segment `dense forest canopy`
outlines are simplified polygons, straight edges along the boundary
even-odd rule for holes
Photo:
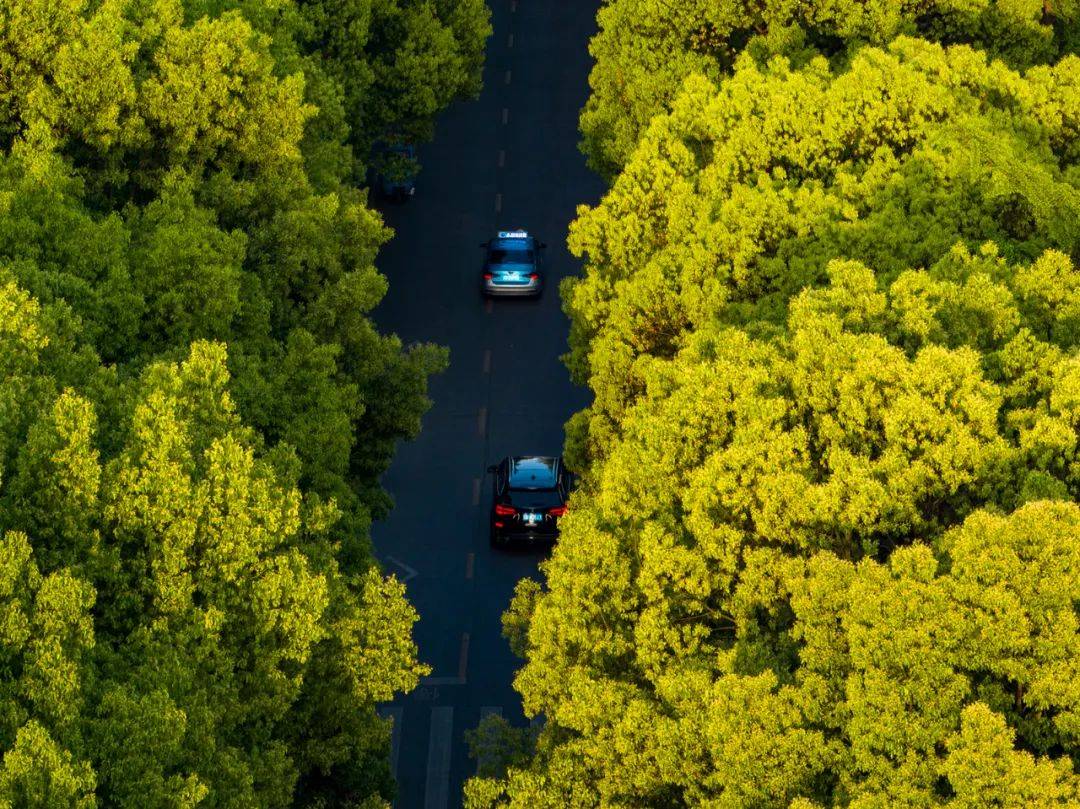
[[[1080,799],[1080,277],[1080,66],[1074,37],[1078,8],[1068,3],[669,3],[611,0],[601,10],[591,99],[582,117],[586,151],[612,182],[600,205],[580,209],[568,240],[586,272],[563,283],[563,304],[571,319],[569,370],[595,397],[567,426],[567,459],[583,476],[542,583],[523,581],[503,621],[508,640],[525,661],[515,680],[528,713],[547,720],[538,740],[507,728],[506,754],[465,788],[469,807],[703,806],[730,807],[1076,806]]]
[[[761,62],[779,54],[799,65],[816,56],[824,56],[840,68],[865,44],[883,46],[900,35],[916,36],[947,44],[968,43],[1018,69],[1051,62],[1080,48],[1080,5],[1074,0],[859,0],[777,0],[765,3],[736,0],[606,0],[599,14],[600,31],[590,46],[596,61],[590,80],[592,92],[581,119],[585,150],[593,167],[612,177],[624,167],[653,116],[669,107],[688,75],[702,75],[716,81],[730,74],[740,54],[751,54]]]
[[[0,606],[0,746],[0,806],[377,806],[393,796],[388,764],[389,729],[374,705],[412,687],[422,672],[410,634],[416,617],[400,585],[382,578],[369,551],[368,526],[390,506],[377,481],[399,439],[414,435],[426,407],[427,378],[446,362],[444,350],[380,334],[367,316],[387,289],[372,260],[391,235],[363,191],[366,161],[378,141],[428,138],[434,115],[454,98],[477,92],[489,14],[481,0],[21,0],[0,5]]]

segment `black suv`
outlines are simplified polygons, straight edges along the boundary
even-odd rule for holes
[[[406,143],[378,143],[373,154],[371,168],[373,184],[382,198],[400,203],[405,201],[415,194],[415,179],[419,168],[414,147]]]
[[[532,543],[540,541],[554,541],[558,534],[558,519],[566,513],[568,496],[574,480],[559,457],[520,456],[505,458],[501,463],[488,467],[494,478],[494,495],[491,513],[490,536],[493,545],[508,544],[513,541]]]

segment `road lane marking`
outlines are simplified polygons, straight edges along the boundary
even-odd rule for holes
[[[511,79],[512,73],[510,69],[505,72],[504,83],[507,85],[511,84]]]
[[[424,803],[425,809],[444,809],[448,806],[450,766],[451,761],[453,726],[453,707],[448,706],[432,707]]]
[[[397,771],[400,752],[401,734],[401,728],[403,716],[403,707],[382,706],[379,710],[380,717],[391,719],[391,756],[390,763],[392,776],[397,780]]]
[[[505,150],[500,149],[498,157],[498,168],[505,168],[506,158],[506,154]]]
[[[487,412],[486,406],[480,408],[478,414],[478,431],[480,437],[484,437],[486,432]]]
[[[465,578],[468,580],[472,580],[474,573],[475,553],[469,553],[467,556]]]
[[[405,573],[404,577],[400,577],[400,581],[404,584],[419,574],[415,569],[394,557],[392,556],[386,556],[387,561],[402,569]]]
[[[491,349],[486,349],[483,356],[483,374],[489,374],[491,370],[492,353]]]
[[[511,6],[510,8],[511,12],[516,12],[518,3],[517,4],[517,0],[511,0]]]
[[[495,209],[496,213],[501,212],[502,208],[502,194],[497,192],[495,199]]]
[[[507,47],[512,48],[514,44],[514,34],[510,33],[507,38]]]
[[[460,647],[459,658],[458,677],[464,682],[466,678],[470,637],[469,633],[463,633]]]
[[[481,479],[477,477],[473,479],[473,487],[472,504],[475,506],[479,505],[480,499]]]
[[[504,107],[502,111],[502,122],[505,126],[508,122],[509,116],[509,108]]]

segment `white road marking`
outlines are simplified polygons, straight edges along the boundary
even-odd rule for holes
[[[508,48],[512,48],[514,43],[514,35],[515,34],[511,33],[508,35],[507,42],[507,46]]]
[[[462,638],[459,656],[459,660],[458,677],[465,682],[468,662],[468,655],[470,639],[469,633],[463,633]]]
[[[401,582],[405,583],[419,574],[415,569],[394,557],[392,556],[386,556],[387,561],[402,569],[405,574],[403,577],[399,577]]]
[[[508,122],[509,116],[509,109],[504,107],[502,111],[502,122],[505,126]]]
[[[403,708],[394,706],[384,706],[379,709],[379,714],[384,718],[390,718],[392,723],[391,730],[391,769],[392,775],[396,780],[399,759],[401,738],[401,730],[403,715]]]
[[[425,809],[444,809],[448,806],[450,766],[451,762],[453,727],[453,708],[448,706],[432,707],[424,805]]]
[[[506,158],[506,150],[500,150],[498,157],[498,168],[505,168]]]
[[[486,406],[480,408],[478,414],[478,431],[480,437],[484,437],[486,432],[487,412]]]
[[[517,0],[511,0],[511,6],[510,8],[511,12],[516,12],[518,3],[517,4]]]
[[[501,212],[502,208],[502,194],[497,192],[495,199],[495,209],[496,213]]]
[[[504,83],[507,85],[511,84],[511,78],[512,74],[510,69],[505,72]]]
[[[475,553],[469,553],[467,556],[465,577],[467,580],[471,580],[474,574],[475,558]]]
[[[477,477],[473,479],[472,504],[475,506],[479,505],[480,499],[481,479]]]
[[[483,357],[483,373],[488,375],[491,371],[491,367],[492,353],[491,349],[485,349]]]
[[[420,684],[424,686],[461,686],[466,685],[467,679],[468,653],[469,649],[470,637],[469,633],[463,633],[460,646],[459,657],[458,676],[454,677],[440,676],[429,676],[421,678]]]

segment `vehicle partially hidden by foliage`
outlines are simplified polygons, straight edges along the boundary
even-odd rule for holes
[[[415,149],[411,144],[397,143],[377,143],[371,162],[371,173],[373,185],[382,199],[389,200],[400,203],[407,201],[416,192],[416,179],[419,169]]]

